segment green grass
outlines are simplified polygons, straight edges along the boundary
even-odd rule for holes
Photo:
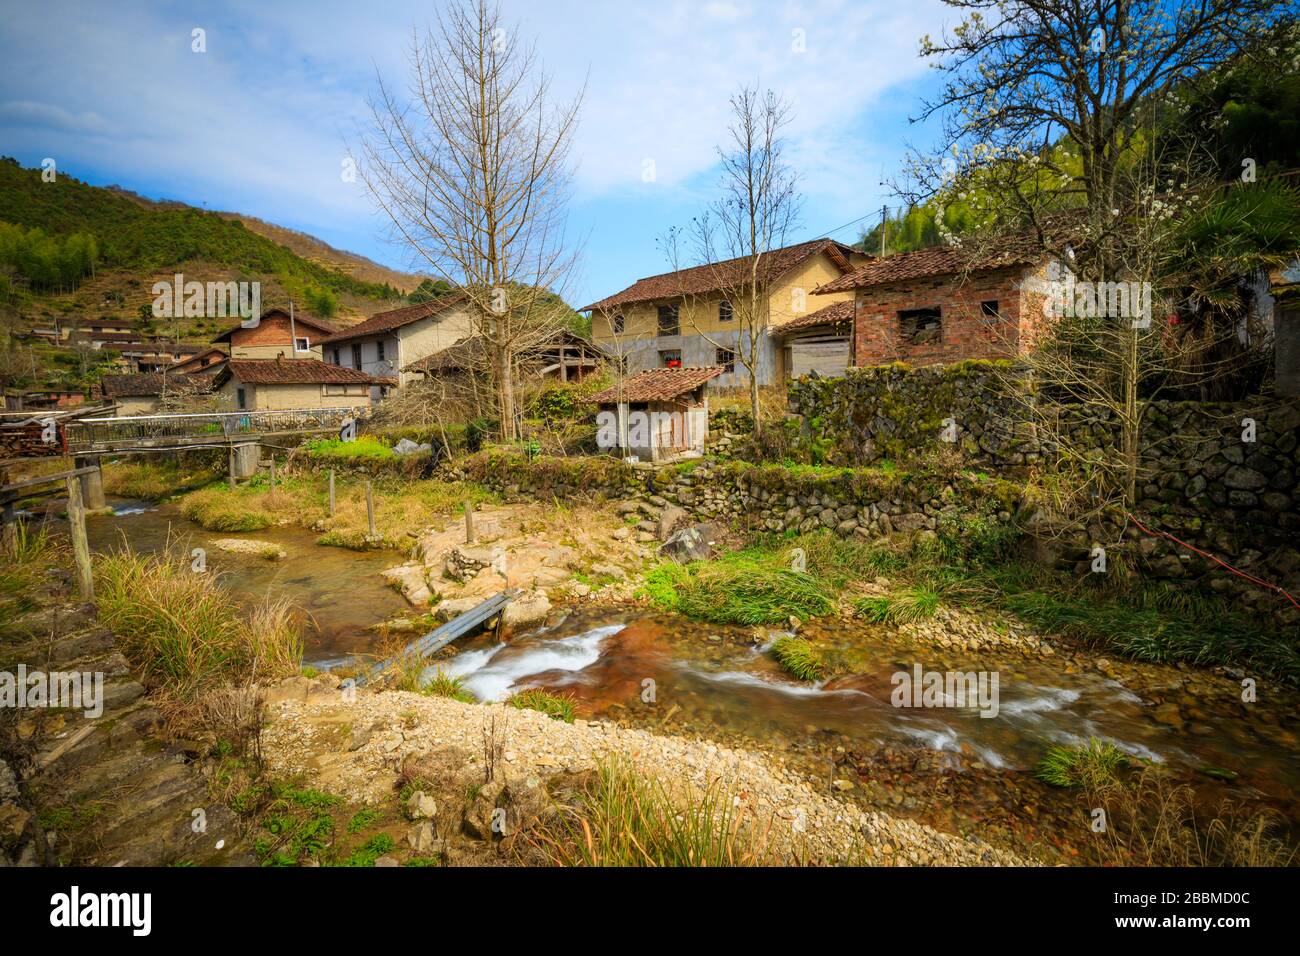
[[[51,568],[60,562],[65,549],[60,541],[51,534],[43,523],[35,525],[29,521],[19,520],[13,525],[13,545],[0,552],[0,615],[0,640],[12,637],[13,626],[19,616],[32,610],[38,605],[31,594],[42,582]]]
[[[378,811],[368,808],[363,808],[355,813],[350,820],[347,826],[348,833],[355,834],[371,826],[379,817]]]
[[[270,526],[277,520],[272,506],[276,503],[266,500],[273,495],[279,498],[285,497],[282,492],[254,492],[244,489],[233,491],[226,487],[211,487],[188,494],[181,502],[182,515],[208,530],[228,532],[244,532],[261,530]]]
[[[1037,778],[1053,786],[1062,788],[1081,787],[1094,790],[1115,781],[1119,772],[1132,764],[1134,760],[1109,742],[1090,737],[1086,745],[1078,747],[1055,746],[1050,749],[1034,771]]]
[[[506,700],[507,704],[518,709],[536,710],[554,719],[573,724],[575,715],[573,698],[569,695],[555,694],[540,688],[531,688],[514,693]]]
[[[339,439],[318,439],[307,443],[308,452],[312,457],[319,458],[343,460],[374,459],[390,459],[396,457],[396,453],[386,443],[371,435],[359,435],[354,441],[345,442]]]
[[[211,483],[218,475],[211,469],[182,469],[173,462],[154,460],[109,462],[103,469],[103,479],[104,491],[108,494],[131,499],[156,501]]]
[[[933,589],[921,586],[903,589],[890,596],[868,596],[855,601],[855,608],[859,614],[868,620],[879,623],[904,624],[927,619],[933,616],[941,602],[941,595]]]
[[[396,845],[393,839],[386,834],[378,834],[367,841],[359,848],[353,851],[343,862],[343,866],[350,867],[373,867],[377,858],[394,850]]]
[[[809,572],[792,570],[783,555],[749,550],[727,555],[715,560],[693,562],[686,565],[667,563],[651,570],[645,578],[642,594],[658,607],[700,620],[748,625],[785,623],[791,617],[806,619],[830,613],[835,607],[831,590]]]
[[[826,667],[821,655],[809,642],[804,639],[786,635],[775,641],[772,646],[772,652],[782,666],[793,675],[801,680],[814,681],[821,679],[825,674]]]
[[[477,699],[472,692],[465,688],[463,681],[460,677],[449,675],[439,668],[434,677],[420,688],[420,692],[426,695],[444,697],[467,703],[476,703]]]

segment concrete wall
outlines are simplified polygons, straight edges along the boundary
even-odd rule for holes
[[[473,333],[473,323],[469,310],[462,308],[446,311],[398,329],[325,346],[324,357],[326,362],[356,369],[353,359],[353,345],[361,348],[361,370],[368,374],[399,379],[400,386],[417,380],[422,376],[413,372],[400,372],[403,367],[437,352],[441,351]],[[379,343],[383,344],[384,359],[379,358]]]
[[[244,410],[258,411],[343,407],[368,407],[370,403],[370,388],[366,385],[348,386],[349,391],[356,393],[344,395],[325,394],[325,386],[318,384],[282,384],[262,385],[242,384],[232,376],[218,391],[220,408],[230,411],[240,410],[237,401],[237,389],[242,387],[245,391],[246,404]]]

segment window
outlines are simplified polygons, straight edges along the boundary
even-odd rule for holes
[[[616,334],[622,334],[625,328],[625,319],[624,315],[620,313],[613,316],[611,320],[611,325],[612,331]]]
[[[299,352],[305,352],[310,351],[310,346],[309,339],[305,337],[300,337],[295,339],[295,350]]]
[[[323,394],[327,396],[354,396],[367,395],[369,391],[369,386],[363,384],[357,385],[333,384],[325,384],[323,387]]]
[[[362,370],[362,357],[360,344],[355,344],[351,346],[352,366],[355,370]]]
[[[915,345],[937,344],[942,341],[941,326],[941,309],[936,307],[898,311],[900,336],[904,344]]]
[[[723,299],[718,303],[718,318],[720,322],[728,322],[733,320],[734,316],[733,307],[729,300]]]
[[[658,330],[660,335],[675,335],[680,334],[679,317],[679,310],[677,306],[661,305],[658,309]]]
[[[733,373],[735,370],[736,354],[734,350],[725,348],[716,348],[716,364],[722,366],[726,373]]]
[[[241,387],[237,389],[237,408],[241,410],[247,409],[245,389]]]
[[[332,350],[332,364],[336,365],[340,365],[340,354],[339,349],[336,348]]]
[[[999,300],[988,300],[981,302],[981,308],[982,316],[986,319],[996,319],[1000,317],[999,308]]]
[[[682,365],[681,354],[680,350],[663,350],[659,352],[662,367],[673,368],[680,368]]]
[[[376,357],[378,362],[385,362],[385,342],[381,340],[376,342]]]

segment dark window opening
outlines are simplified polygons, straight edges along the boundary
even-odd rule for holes
[[[244,388],[237,388],[237,407],[241,410],[246,409],[246,394]]]
[[[619,334],[623,333],[625,326],[625,317],[621,314],[617,314],[612,317],[611,322],[612,331],[616,334]]]
[[[939,343],[942,339],[941,310],[936,307],[898,311],[900,336],[904,344],[913,345],[921,345]]]
[[[340,353],[337,348],[332,350],[332,363],[337,366],[341,364],[340,359]]]
[[[734,350],[725,348],[716,348],[716,364],[723,367],[725,373],[731,373],[735,372],[736,353]]]
[[[987,300],[980,303],[982,315],[985,319],[996,319],[1000,317],[999,304],[999,300]]]
[[[679,310],[676,305],[658,306],[658,330],[660,335],[675,335],[680,334],[679,317]]]
[[[385,361],[385,343],[381,340],[376,343],[377,362],[381,362]]]
[[[355,370],[362,370],[362,353],[360,344],[355,344],[351,346],[352,360],[352,365]]]
[[[719,302],[718,311],[718,318],[720,322],[727,322],[733,320],[734,316],[733,307],[729,300],[724,299]]]
[[[681,350],[664,350],[659,352],[661,362],[663,367],[672,368],[678,368],[682,367]]]

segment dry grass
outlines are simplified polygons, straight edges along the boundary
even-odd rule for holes
[[[1127,778],[1115,778],[1087,789],[1088,806],[1106,810],[1106,830],[1096,835],[1093,848],[1099,864],[1113,866],[1246,867],[1294,865],[1298,850],[1283,839],[1283,819],[1270,809],[1251,809],[1225,799],[1210,811],[1198,805],[1192,787],[1174,782],[1163,768],[1149,767]]]
[[[541,823],[530,836],[531,844],[554,866],[758,866],[772,862],[768,846],[769,827],[760,826],[744,808],[737,809],[733,797],[715,783],[704,794],[693,797],[667,790],[662,784],[643,775],[625,761],[614,759],[602,763],[575,805],[559,808],[558,815]]]
[[[200,693],[222,686],[297,674],[301,665],[302,646],[300,614],[286,601],[268,601],[242,614],[230,594],[211,575],[192,572],[187,558],[178,554],[139,555],[127,549],[99,558],[96,569],[97,604],[102,621],[115,632],[120,646],[146,684],[182,701],[193,701]]]

